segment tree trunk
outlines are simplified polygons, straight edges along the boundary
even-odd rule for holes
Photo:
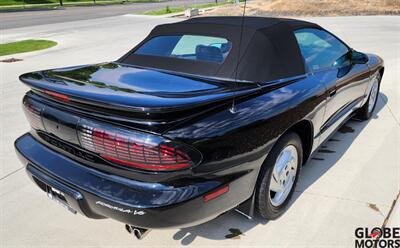
[[[59,0],[60,4],[60,6],[63,6],[63,0]]]

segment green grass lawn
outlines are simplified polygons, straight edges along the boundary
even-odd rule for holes
[[[25,40],[21,41],[15,42],[10,43],[0,44],[0,56],[8,55],[27,52],[33,51],[40,50],[52,47],[57,45],[57,43],[53,41],[47,40]]]
[[[164,9],[154,10],[144,12],[141,14],[148,15],[161,15],[173,13],[183,12],[185,9],[185,7],[184,6],[176,7],[172,7],[166,6]],[[233,3],[233,1],[227,1],[223,2],[213,3],[199,4],[187,6],[187,8],[196,8],[200,9],[203,8],[207,8],[219,6]]]
[[[147,15],[162,15],[171,13],[175,13],[184,11],[184,7],[173,7],[165,6],[167,7],[163,9],[153,10],[147,11],[142,13],[142,14]]]

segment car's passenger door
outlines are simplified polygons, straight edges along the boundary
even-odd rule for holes
[[[308,69],[315,77],[326,85],[326,92],[327,104],[323,124],[320,131],[320,141],[322,141],[330,135],[355,109],[359,107],[364,97],[369,79],[369,71],[366,64],[358,64],[352,63],[351,56],[352,50],[334,36],[325,30],[313,28],[300,29],[295,31],[295,35],[297,40],[306,65]]]

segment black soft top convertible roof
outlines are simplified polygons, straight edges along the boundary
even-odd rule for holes
[[[242,81],[265,82],[300,75],[305,73],[304,61],[302,57],[293,31],[302,28],[321,28],[316,24],[292,19],[254,17],[210,17],[200,17],[187,20],[181,22],[156,26],[146,38],[138,45],[117,61],[121,63],[182,73],[208,77],[212,77],[230,80],[234,80],[238,56],[240,51],[240,60],[237,72],[237,79]],[[202,35],[220,37],[225,38],[232,42],[232,47],[230,53],[223,63],[219,64],[207,62],[167,57],[140,55],[134,53],[142,44],[155,37],[165,35],[181,35],[183,34]],[[242,24],[243,22],[243,31],[241,47],[239,48],[241,36]]]

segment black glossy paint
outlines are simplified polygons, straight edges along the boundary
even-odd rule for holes
[[[232,97],[234,91],[238,90],[235,82],[213,79],[182,75],[136,67],[114,62],[110,63],[73,67],[28,73],[20,76],[21,81],[27,84],[34,89],[44,89],[56,91],[70,96],[78,101],[96,103],[102,106],[107,105],[108,108],[125,109],[131,111],[156,113],[159,112],[168,112],[175,111],[187,108],[193,108],[194,105],[201,105],[227,98]],[[254,84],[250,83],[241,83],[240,89],[254,88]]]
[[[304,149],[307,157],[355,111],[366,102],[372,79],[378,73],[383,73],[383,61],[378,56],[368,55],[368,63],[353,63],[345,68],[311,72],[294,78],[288,78],[270,82],[242,82],[238,84],[223,80],[202,78],[111,63],[51,70],[24,74],[20,79],[34,89],[24,97],[24,105],[40,106],[43,110],[42,119],[45,130],[31,132],[20,137],[15,144],[18,153],[30,176],[51,185],[55,182],[64,185],[67,191],[82,193],[82,199],[70,198],[71,206],[91,218],[110,217],[129,224],[149,228],[179,227],[193,225],[207,221],[240,204],[252,197],[260,168],[269,151],[282,134],[291,129],[301,132],[301,137],[311,140],[309,146]],[[92,119],[112,125],[154,134],[189,145],[202,154],[202,162],[191,169],[171,172],[151,172],[118,166],[101,158],[97,155],[81,148],[74,132],[79,121],[84,118]],[[204,194],[224,185],[229,185],[229,192],[209,202],[201,201]],[[65,103],[50,98],[41,92],[44,88],[71,96],[71,102]],[[130,211],[146,211],[143,216],[113,210],[95,203],[99,201]]]

